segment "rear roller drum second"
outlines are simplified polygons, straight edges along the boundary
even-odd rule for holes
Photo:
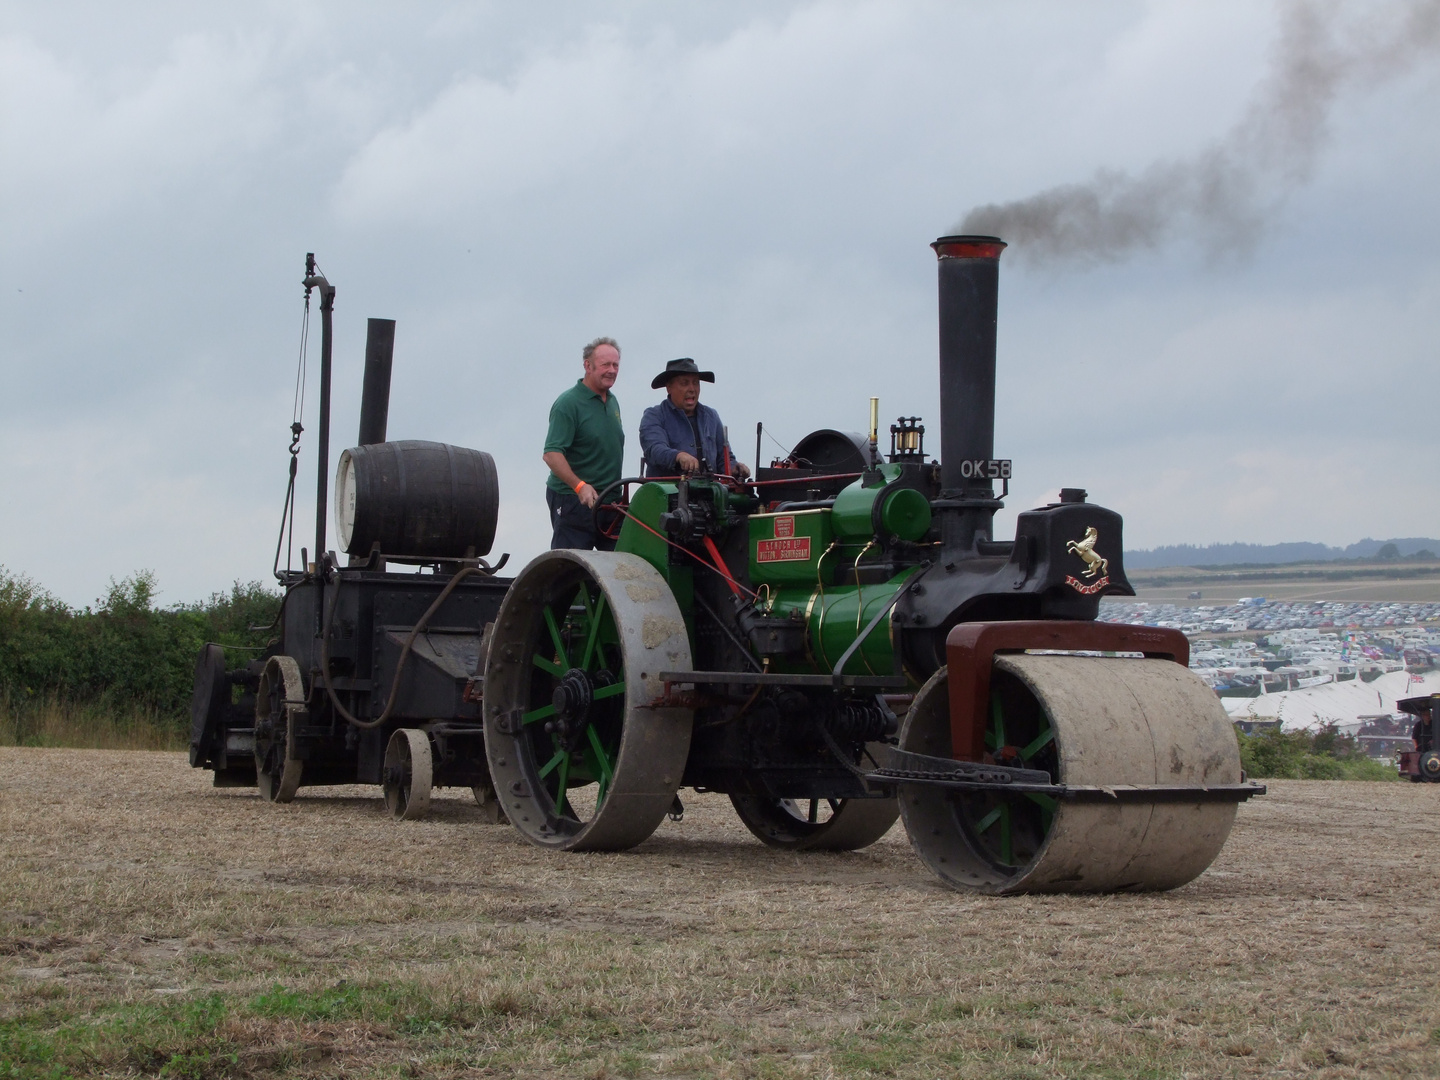
[[[1242,777],[1233,727],[1213,693],[1186,667],[1164,660],[1020,654],[995,658],[985,742],[988,756],[999,763],[1048,770],[1056,783],[1080,786],[1238,784]],[[1034,793],[960,792],[935,786],[906,785],[900,793],[901,813],[912,843],[922,860],[951,886],[987,893],[1138,891],[1173,889],[1199,876],[1219,854],[1234,822],[1236,803],[1125,802],[1076,802]],[[942,668],[917,694],[901,731],[901,746],[910,752],[953,757],[946,672]]]

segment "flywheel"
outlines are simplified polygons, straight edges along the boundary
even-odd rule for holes
[[[893,825],[900,812],[894,798],[863,798],[835,799],[815,798],[785,799],[762,796],[733,794],[729,797],[736,812],[751,833],[768,846],[786,850],[837,851],[859,850],[879,840]]]
[[[538,556],[518,574],[496,617],[486,666],[484,720],[486,751],[498,798],[512,824],[530,841],[541,846],[569,850],[622,850],[650,837],[672,807],[683,773],[692,731],[692,710],[664,704],[660,672],[693,669],[687,627],[666,581],[647,561],[627,553],[557,549]]]
[[[995,657],[985,741],[988,757],[999,763],[1049,771],[1056,784],[1096,787],[1232,785],[1241,782],[1241,767],[1234,729],[1213,693],[1187,668],[1168,660],[1019,654]],[[951,886],[988,893],[1171,890],[1197,877],[1218,856],[1236,818],[1235,802],[1124,801],[1069,801],[1034,792],[975,791],[913,784],[900,789],[901,813],[913,847],[927,865]],[[953,757],[946,670],[942,667],[917,694],[900,733],[902,749],[932,756]]]

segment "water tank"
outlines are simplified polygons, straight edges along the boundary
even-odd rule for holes
[[[339,544],[347,554],[364,556],[377,541],[386,556],[451,559],[488,554],[493,544],[498,513],[498,478],[493,458],[486,452],[437,442],[406,440],[364,445],[348,449],[340,456],[335,485],[335,507]]]

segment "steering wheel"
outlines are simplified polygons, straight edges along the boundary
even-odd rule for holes
[[[592,508],[592,523],[596,532],[608,540],[617,540],[625,520],[624,510],[628,505],[628,485],[632,483],[644,482],[642,478],[623,478],[608,485],[599,492],[596,503]],[[620,501],[607,502],[607,496],[618,487],[626,489],[623,497]]]

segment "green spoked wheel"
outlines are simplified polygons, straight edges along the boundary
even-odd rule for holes
[[[1240,762],[1231,724],[1213,693],[1189,670],[1168,660],[1020,654],[995,658],[985,744],[988,757],[998,763],[1048,771],[1055,782],[1089,787],[1226,785],[1240,783]],[[912,844],[920,858],[948,884],[987,893],[1129,891],[1177,888],[1202,873],[1218,855],[1235,819],[1236,803],[1167,801],[1077,802],[1032,793],[970,792],[912,783],[900,788],[901,813]],[[917,693],[900,732],[901,747],[914,753],[953,757],[947,674],[942,668]]]
[[[972,845],[998,869],[1012,873],[1038,853],[1050,831],[1058,805],[1053,797],[1037,793],[1010,795],[998,791],[959,796],[959,821],[969,834]],[[1053,778],[1059,775],[1054,729],[1047,714],[1012,674],[1000,670],[992,675],[990,710],[985,737],[986,751],[997,764],[1047,771]]]
[[[691,670],[688,636],[682,616],[664,579],[644,560],[625,553],[557,550],[542,554],[519,573],[496,619],[486,667],[484,715],[487,755],[499,799],[512,823],[534,844],[573,850],[618,850],[647,839],[670,810],[682,776],[691,733],[690,711],[657,703],[665,691],[659,672]]]

